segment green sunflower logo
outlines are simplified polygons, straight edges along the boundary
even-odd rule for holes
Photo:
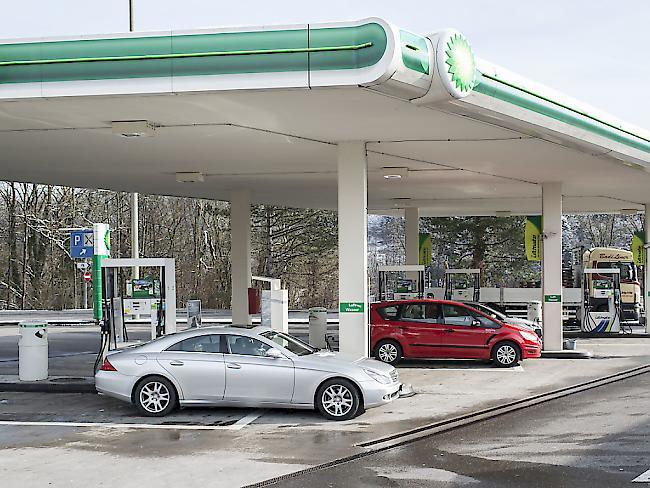
[[[452,82],[459,91],[464,92],[469,92],[474,88],[476,81],[476,65],[473,53],[467,40],[462,35],[455,33],[448,40],[445,52],[447,56],[445,63],[448,65],[448,71]]]

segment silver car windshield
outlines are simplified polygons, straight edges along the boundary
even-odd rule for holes
[[[482,304],[474,303],[472,303],[469,305],[489,315],[502,321],[506,319],[506,315],[500,312]]]
[[[306,343],[288,334],[274,331],[265,331],[259,335],[271,340],[282,347],[299,356],[311,354],[319,350]]]

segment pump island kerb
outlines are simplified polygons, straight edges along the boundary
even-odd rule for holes
[[[250,204],[262,204],[344,210],[339,212],[339,295],[341,350],[368,355],[367,213],[394,215],[407,210],[407,220],[425,216],[468,215],[543,215],[543,288],[545,349],[561,349],[562,297],[561,213],[643,211],[650,202],[650,134],[475,56],[469,40],[457,30],[444,30],[425,36],[410,33],[378,18],[352,22],[98,35],[69,38],[0,41],[0,143],[3,148],[2,178],[8,180],[225,200],[232,202],[232,308],[235,322],[249,322],[246,291],[250,284]],[[407,264],[417,264],[417,251],[411,255],[407,247]],[[416,233],[406,239],[417,243],[417,225],[406,225]]]

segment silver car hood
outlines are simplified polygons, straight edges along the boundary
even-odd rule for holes
[[[534,322],[527,319],[520,318],[514,317],[506,317],[508,318],[504,321],[507,323],[515,325],[522,326],[532,329],[540,328],[542,326],[539,324]]]
[[[354,368],[355,366],[372,370],[387,375],[395,368],[391,365],[369,358],[360,358],[355,355],[337,352],[327,351],[318,351],[316,353],[304,356],[299,356],[295,361],[297,365],[304,367],[311,367],[331,371],[343,371],[348,368]]]

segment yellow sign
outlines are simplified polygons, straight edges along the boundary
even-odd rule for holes
[[[645,236],[643,231],[638,231],[633,234],[632,239],[632,247],[633,257],[634,263],[638,266],[644,266],[646,263],[646,255],[644,247],[645,245]]]
[[[427,233],[419,233],[419,264],[426,266],[430,265],[432,260],[432,244],[431,235]]]
[[[525,227],[525,248],[527,260],[532,261],[541,261],[542,257],[542,249],[541,251],[542,241],[541,237],[542,229],[542,216],[531,216],[526,218]]]

